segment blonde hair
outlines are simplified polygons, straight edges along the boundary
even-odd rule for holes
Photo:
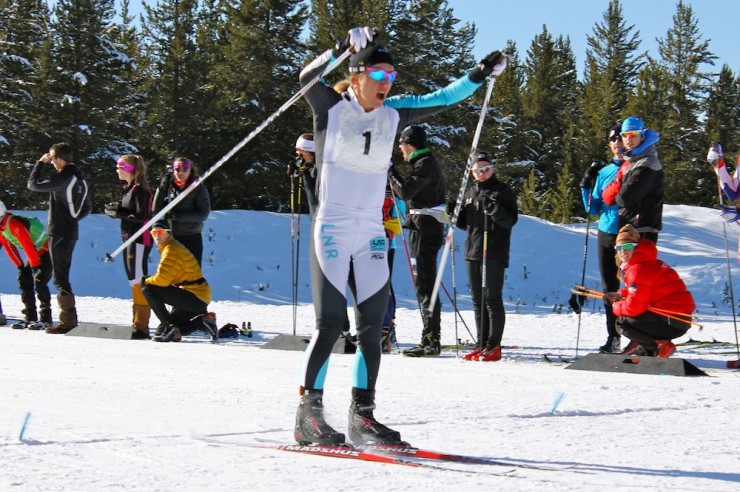
[[[333,89],[338,93],[341,94],[347,90],[350,86],[351,85],[349,77],[340,81],[333,85]]]
[[[119,160],[123,160],[128,164],[134,166],[135,170],[133,174],[134,176],[134,182],[148,189],[147,175],[146,177],[147,167],[144,159],[141,155],[135,154],[128,154],[121,156]]]

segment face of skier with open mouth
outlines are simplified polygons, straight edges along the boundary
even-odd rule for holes
[[[383,104],[390,91],[396,76],[396,72],[392,64],[384,63],[380,63],[367,67],[366,71],[360,72],[351,76],[350,80],[352,88],[357,98],[358,103],[368,112],[380,108]]]

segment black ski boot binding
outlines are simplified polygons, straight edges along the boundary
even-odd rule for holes
[[[345,444],[345,436],[328,425],[324,419],[323,412],[323,403],[322,401],[323,391],[319,390],[310,390],[302,388],[302,396],[297,410],[294,436],[297,442],[302,445],[339,446]]]
[[[352,388],[352,402],[349,411],[349,417],[348,432],[350,440],[354,445],[372,444],[396,446],[408,446],[408,443],[401,440],[400,433],[391,429],[375,420],[373,413],[375,408],[374,397],[374,391]]]

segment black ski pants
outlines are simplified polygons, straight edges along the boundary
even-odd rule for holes
[[[190,320],[199,315],[206,313],[208,305],[199,298],[193,293],[181,288],[173,286],[164,287],[144,284],[142,288],[143,295],[147,300],[152,310],[155,314],[162,324],[171,324],[177,326],[184,334],[188,334],[194,331],[190,325]],[[167,310],[167,305],[172,306],[172,311]]]
[[[598,245],[597,249],[598,259],[604,294],[605,293],[618,291],[620,284],[620,279],[617,277],[618,271],[615,248],[617,235],[608,233],[598,230]],[[604,302],[607,332],[609,337],[615,337],[619,336],[616,330],[616,317],[613,312],[611,303]]]
[[[53,282],[57,290],[57,293],[61,295],[69,295],[73,293],[69,277],[70,273],[73,253],[77,240],[62,236],[49,236],[49,250],[52,262],[53,278]]]
[[[471,291],[476,325],[478,333],[478,346],[487,349],[495,348],[501,344],[506,319],[503,298],[503,289],[506,267],[500,262],[488,260],[486,266],[486,283],[485,296],[483,293],[482,280],[483,282],[482,261],[466,261],[468,277]]]
[[[442,244],[443,238],[427,233],[411,230],[409,234],[409,240],[412,251],[417,252],[416,261],[417,272],[415,280],[415,288],[418,301],[421,307],[423,324],[422,345],[438,344],[440,340],[441,324],[441,303],[438,297],[436,301],[434,311],[430,312],[429,308],[432,300],[432,293],[437,273],[437,257]]]
[[[690,324],[672,319],[652,312],[647,312],[635,317],[620,317],[617,321],[617,326],[623,335],[642,346],[648,351],[653,352],[657,351],[657,345],[656,340],[671,340],[683,336],[690,329]]]

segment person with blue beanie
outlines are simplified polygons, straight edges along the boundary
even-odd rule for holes
[[[661,138],[654,130],[647,128],[642,120],[634,115],[623,121],[620,134],[624,148],[625,162],[617,173],[615,178],[603,192],[604,203],[619,206],[619,228],[629,223],[634,226],[642,238],[648,239],[657,244],[658,234],[662,227],[662,214],[665,186],[664,172],[656,150],[656,144]]]

